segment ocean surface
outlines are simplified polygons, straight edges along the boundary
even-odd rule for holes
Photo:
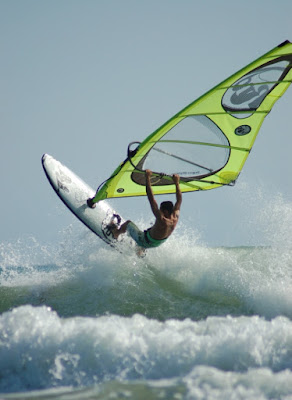
[[[291,206],[277,214],[278,225],[270,234],[269,245],[258,247],[208,247],[198,241],[194,232],[183,228],[183,224],[162,248],[150,250],[145,258],[139,259],[128,249],[122,254],[106,245],[77,222],[60,233],[58,244],[44,244],[32,237],[0,244],[0,399],[175,399],[233,399],[292,399],[292,279]]]

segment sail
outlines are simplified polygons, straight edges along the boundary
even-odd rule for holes
[[[275,103],[283,94],[292,82],[292,43],[286,41],[239,71],[190,104],[150,135],[141,143],[129,146],[127,159],[120,164],[111,176],[97,192],[93,202],[108,198],[146,195],[145,169],[150,169],[154,173],[151,181],[154,194],[166,194],[176,192],[171,176],[176,173],[180,175],[180,187],[182,192],[213,189],[221,186],[234,184],[249,154],[264,119]]]

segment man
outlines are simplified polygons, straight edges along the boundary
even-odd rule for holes
[[[154,225],[143,233],[132,221],[128,220],[119,228],[115,225],[111,225],[111,230],[115,238],[118,238],[120,234],[128,232],[140,248],[144,249],[148,248],[157,247],[164,243],[174,230],[178,222],[180,209],[182,201],[182,196],[179,185],[180,176],[176,174],[172,176],[176,189],[176,202],[174,206],[171,201],[161,202],[160,209],[154,197],[151,185],[151,179],[152,171],[146,169],[146,192],[153,213],[156,218]]]

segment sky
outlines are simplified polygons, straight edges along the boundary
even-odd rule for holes
[[[0,242],[14,242],[29,235],[46,244],[58,239],[58,234],[72,223],[75,230],[85,229],[63,205],[51,188],[44,174],[41,164],[42,154],[48,153],[66,165],[95,189],[110,175],[120,162],[125,159],[128,143],[142,140],[184,107],[229,76],[287,39],[292,41],[292,0],[248,0],[244,2],[233,0],[146,0],[0,0],[0,133],[1,137],[0,160],[1,203],[0,212]],[[180,221],[181,225],[195,230],[203,242],[212,246],[265,244],[267,227],[266,222],[277,207],[291,207],[291,131],[292,87],[290,87],[265,120],[251,153],[235,186],[184,195]],[[147,198],[111,199],[110,204],[118,210],[125,219],[153,221]],[[164,195],[157,200],[167,200]]]

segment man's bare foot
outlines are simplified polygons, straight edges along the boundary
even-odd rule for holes
[[[144,258],[146,255],[146,249],[142,247],[138,246],[136,246],[136,253],[139,258]]]
[[[114,238],[114,239],[118,239],[119,235],[119,230],[118,226],[114,223],[111,224],[110,225],[109,223],[108,228],[112,234]]]
[[[117,239],[120,233],[119,230],[119,226],[121,221],[121,217],[117,214],[113,214],[113,215],[108,225],[107,226],[108,229],[112,234],[115,240],[116,239]]]

